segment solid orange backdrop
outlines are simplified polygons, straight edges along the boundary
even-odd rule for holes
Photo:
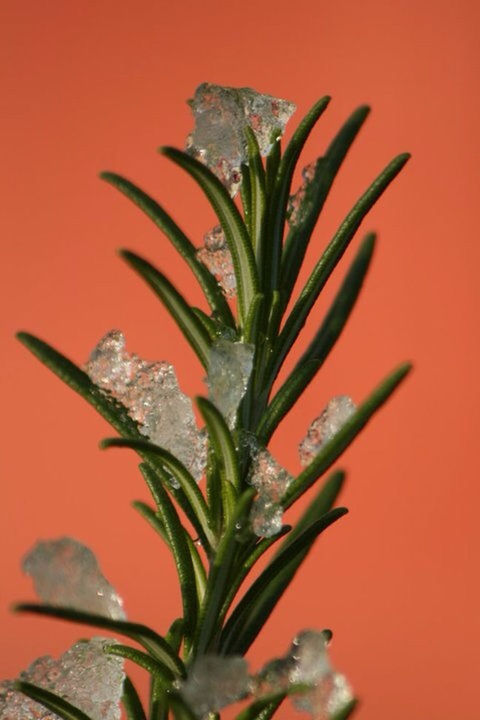
[[[12,677],[43,652],[58,654],[86,629],[9,614],[10,602],[33,597],[30,581],[20,574],[19,558],[37,539],[70,534],[94,548],[105,572],[124,597],[130,618],[150,623],[163,632],[180,611],[174,569],[163,546],[128,505],[133,498],[147,498],[132,453],[98,451],[97,441],[112,430],[12,339],[20,327],[39,334],[80,363],[107,328],[123,328],[131,350],[149,358],[173,361],[183,389],[193,395],[202,391],[202,371],[161,305],[114,253],[117,247],[129,246],[161,266],[193,303],[203,303],[197,286],[164,238],[135,208],[97,178],[97,171],[108,168],[126,174],[159,198],[198,245],[214,218],[204,198],[183,173],[154,152],[161,142],[182,146],[193,121],[185,101],[201,81],[250,86],[297,102],[297,120],[319,96],[329,92],[334,99],[305,148],[306,163],[320,153],[353,107],[368,101],[374,109],[340,173],[306,261],[309,268],[353,202],[385,164],[397,153],[409,149],[414,157],[371,214],[315,310],[295,354],[309,339],[364,232],[379,230],[379,246],[366,286],[346,331],[319,376],[273,440],[273,452],[293,472],[298,470],[296,446],[307,426],[332,395],[346,392],[360,401],[398,361],[413,359],[416,371],[338,464],[349,472],[342,500],[351,512],[322,539],[250,653],[252,667],[285,650],[296,631],[304,627],[332,627],[334,662],[348,675],[362,701],[358,719],[478,718],[479,629],[477,436],[479,343],[477,330],[479,249],[474,221],[478,174],[478,4],[473,2],[308,0],[231,3],[215,1],[101,0],[78,2],[24,0],[1,7],[2,129],[2,445],[0,636],[0,677]]]

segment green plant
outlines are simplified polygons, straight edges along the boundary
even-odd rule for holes
[[[256,136],[248,124],[244,127],[249,161],[242,166],[242,214],[217,176],[192,155],[167,146],[160,152],[187,172],[199,185],[218,216],[232,259],[238,293],[236,316],[213,275],[198,258],[195,247],[162,207],[133,183],[111,172],[100,176],[126,196],[154,222],[180,253],[203,289],[211,314],[190,306],[168,279],[155,267],[132,251],[121,251],[122,258],[150,286],[174,318],[202,365],[209,372],[212,349],[223,338],[252,348],[252,368],[241,404],[230,422],[210,398],[196,398],[209,437],[205,495],[190,472],[174,454],[147,439],[137,423],[115,397],[96,386],[84,371],[43,341],[27,333],[18,333],[19,340],[41,361],[87,401],[114,427],[121,437],[104,440],[100,446],[132,448],[141,458],[140,469],[152,494],[154,508],[138,502],[135,507],[162,537],[174,556],[182,594],[183,612],[165,637],[140,624],[53,605],[20,604],[17,611],[34,613],[110,630],[133,641],[141,648],[119,643],[109,645],[105,651],[138,664],[151,674],[150,718],[191,718],[199,708],[190,707],[180,689],[193,663],[205,655],[243,656],[252,644],[320,534],[348,511],[335,505],[345,478],[341,469],[331,472],[294,528],[285,524],[270,536],[258,537],[249,524],[256,491],[251,479],[254,458],[318,372],[342,331],[360,292],[374,251],[375,235],[366,235],[326,316],[298,362],[274,395],[272,387],[314,304],[368,212],[409,159],[403,153],[390,162],[352,208],[319,259],[288,313],[287,309],[314,227],[342,162],[369,112],[362,106],[350,116],[321,158],[311,168],[311,177],[300,196],[298,218],[287,227],[292,180],[304,143],[330,101],[325,96],[306,114],[282,154],[280,132],[275,128],[270,149],[264,165]],[[384,379],[343,424],[297,477],[288,482],[277,504],[286,510],[324,475],[406,376],[411,366],[405,362]],[[268,720],[288,694],[306,692],[305,686],[293,684],[258,693],[237,720]],[[16,688],[67,720],[86,720],[87,715],[69,702],[27,682],[18,682]],[[144,720],[146,713],[130,680],[125,679],[123,703],[130,720]],[[276,544],[276,552],[239,599],[240,587],[266,551]],[[356,703],[348,702],[335,717],[348,718]],[[248,452],[253,442],[258,450]]]

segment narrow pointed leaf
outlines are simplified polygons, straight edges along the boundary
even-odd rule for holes
[[[370,110],[369,106],[361,106],[353,112],[333,140],[320,161],[310,186],[309,209],[301,223],[297,226],[291,227],[286,240],[282,258],[281,286],[284,308],[288,302],[303,261],[311,235],[339,170],[351,146],[368,115]]]
[[[241,522],[248,512],[255,492],[254,488],[250,488],[239,498],[234,516],[225,531],[220,541],[208,578],[207,586],[198,626],[198,637],[194,647],[197,654],[204,654],[208,649],[211,641],[217,629],[219,614],[228,591],[227,584],[230,574],[231,566],[237,544],[237,523]]]
[[[346,508],[335,508],[307,528],[290,544],[280,551],[252,585],[238,604],[227,623],[221,637],[221,649],[226,654],[244,654],[250,646],[267,619],[286,588],[281,585],[281,592],[278,591],[277,579],[282,578],[286,569],[298,562],[299,557],[303,560],[316,539],[324,530],[341,517],[347,513]]]
[[[409,158],[409,154],[405,153],[394,158],[380,174],[347,215],[314,268],[291,312],[279,336],[269,374],[270,387],[289,351],[303,326],[310,311],[334,269],[343,255],[361,223],[366,215],[401,170]]]
[[[163,154],[184,169],[196,180],[209,200],[221,223],[232,257],[237,283],[240,315],[243,323],[247,316],[251,302],[258,289],[258,281],[254,255],[247,229],[239,212],[223,185],[218,179],[206,166],[182,151],[169,147],[159,149]]]
[[[122,703],[128,720],[147,720],[143,706],[135,687],[127,674],[124,680],[123,688]]]
[[[157,677],[162,681],[166,683],[174,679],[174,675],[162,664],[146,653],[135,648],[129,646],[118,644],[113,644],[105,647],[105,652],[110,655],[113,655],[127,659],[133,662],[149,672],[152,676]]]
[[[17,337],[24,346],[29,350],[47,367],[98,411],[120,434],[129,437],[141,437],[137,424],[128,414],[126,408],[95,385],[84,371],[63,355],[45,342],[27,332],[18,332]]]
[[[264,228],[264,219],[266,204],[265,172],[260,153],[258,142],[254,133],[250,126],[246,126],[245,131],[248,146],[251,199],[250,236],[254,248],[256,247]]]
[[[59,696],[49,691],[28,682],[17,680],[14,684],[14,688],[31,699],[39,703],[53,713],[66,720],[91,720],[89,716],[78,708],[73,705]]]
[[[262,444],[266,445],[277,426],[313,379],[328,356],[344,328],[357,300],[372,258],[375,242],[375,236],[371,233],[364,240],[320,328],[292,371],[273,399],[263,417],[258,430],[258,434]]]
[[[210,516],[214,527],[214,531],[217,535],[221,532],[222,510],[221,479],[215,451],[212,446],[208,443],[207,453],[206,476],[206,493]]]
[[[208,315],[199,308],[195,307],[191,308],[197,318],[204,327],[209,336],[211,342],[218,338],[219,331],[220,329],[216,322]]]
[[[196,625],[198,610],[198,602],[193,564],[188,543],[185,537],[185,532],[174,506],[156,473],[146,464],[142,462],[140,469],[154,498],[159,516],[163,524],[176,565],[179,581],[183,607],[185,626],[185,633],[189,638],[193,633]],[[168,483],[167,477],[164,484]]]
[[[161,230],[188,264],[202,288],[209,304],[213,311],[217,313],[228,326],[235,327],[235,322],[228,304],[215,278],[197,257],[197,249],[165,210],[150,196],[132,182],[116,173],[108,172],[101,172],[100,177],[118,190],[135,204]]]
[[[223,605],[219,618],[222,622],[226,615],[239,589],[248,575],[250,571],[255,565],[262,555],[285,535],[290,532],[292,526],[284,525],[279,533],[273,537],[269,538],[264,538],[257,543],[253,547],[242,561],[239,567],[236,568],[235,575],[230,584],[229,590]]]
[[[211,340],[208,332],[183,297],[163,274],[147,261],[134,253],[123,249],[120,254],[124,259],[145,281],[161,300],[171,315],[200,360],[203,366],[207,368]]]
[[[278,558],[305,530],[320,520],[331,510],[341,490],[344,480],[344,473],[336,470],[328,479],[315,498],[311,503],[284,540],[279,550],[274,557]],[[257,624],[259,629],[266,620],[285,591],[289,586],[300,567],[310,551],[312,543],[296,554],[295,558],[286,563],[270,586],[269,590],[263,592],[264,600],[262,608],[262,599],[259,600],[259,606],[261,610]]]
[[[267,196],[270,197],[276,184],[279,166],[280,166],[281,156],[281,130],[276,128],[272,134],[272,144],[271,149],[266,159],[266,175],[265,179]]]
[[[21,603],[14,606],[14,612],[26,612],[47,617],[51,617],[62,620],[88,626],[105,629],[132,639],[139,643],[156,659],[176,675],[185,676],[185,669],[183,663],[172,651],[169,645],[163,638],[150,628],[141,624],[124,621],[114,620],[103,616],[71,609],[42,604],[30,603]]]
[[[332,509],[343,487],[345,479],[345,473],[341,470],[336,470],[329,476],[320,490],[301,516],[281,545],[280,552],[284,550],[308,527],[318,520]]]
[[[368,422],[375,413],[389,398],[394,391],[409,373],[412,367],[410,363],[404,363],[390,374],[357,409],[344,425],[324,447],[302,473],[298,475],[288,488],[282,503],[286,509],[293,503],[333,464]]]
[[[194,542],[188,533],[185,531],[187,543],[188,545],[192,561],[198,598],[200,603],[201,603],[205,594],[207,580],[206,571],[199,554]]]
[[[224,481],[231,483],[234,488],[240,490],[240,480],[237,456],[233,439],[229,429],[222,415],[213,404],[207,399],[199,396],[196,401],[202,417],[206,424],[210,439],[215,450],[219,464],[223,471]]]
[[[132,506],[151,526],[162,538],[169,549],[171,549],[168,537],[163,524],[157,513],[152,508],[142,501],[133,501]]]
[[[205,549],[210,553],[210,545],[201,525],[194,509],[181,487],[174,487],[168,478],[167,489],[174,498],[189,520],[198,534],[201,541]],[[137,501],[133,506],[152,526],[162,537],[170,548],[167,537],[162,535],[164,531],[163,525],[154,511],[151,511],[155,517],[153,518],[146,508],[145,504]],[[149,465],[155,473],[157,473],[160,480],[165,479],[164,467],[158,457],[154,456],[150,453],[137,450],[139,454]],[[189,537],[186,529],[185,534]]]
[[[252,201],[251,194],[250,175],[248,166],[246,164],[242,164],[241,168],[242,180],[240,187],[240,193],[242,202],[244,223],[247,229],[250,227],[251,219]]]
[[[171,647],[174,652],[178,654],[180,649],[184,633],[184,622],[183,618],[178,618],[173,621],[165,637],[166,640]]]
[[[250,311],[244,327],[244,342],[247,343],[256,344],[259,332],[261,315],[264,303],[264,294],[258,293],[253,300],[250,307]]]
[[[145,440],[132,440],[124,438],[108,438],[101,441],[100,448],[105,449],[114,447],[132,449],[146,456],[148,462],[148,456],[158,457],[163,465],[168,469],[180,485],[194,512],[196,518],[209,545],[215,546],[216,539],[211,527],[211,520],[205,500],[195,481],[183,464],[167,450]]]
[[[280,165],[270,201],[264,247],[260,251],[263,287],[266,291],[278,289],[283,237],[287,204],[293,175],[300,154],[308,137],[314,126],[329,104],[330,98],[326,96],[317,101],[298,126],[284,152]]]

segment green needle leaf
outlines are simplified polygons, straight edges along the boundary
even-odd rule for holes
[[[291,531],[291,526],[285,524],[278,534],[270,538],[264,538],[255,544],[253,548],[248,552],[245,558],[241,562],[240,567],[236,567],[235,577],[231,579],[229,590],[227,595],[218,620],[222,623],[240,587],[250,571],[263,554],[274,544],[279,541],[282,537]]]
[[[242,181],[240,187],[240,193],[242,202],[244,222],[247,228],[250,228],[251,220],[252,201],[251,194],[250,175],[248,166],[242,163],[241,167]]]
[[[193,564],[188,543],[185,536],[185,532],[174,506],[156,473],[145,463],[141,463],[140,469],[156,503],[158,514],[163,524],[176,565],[182,598],[185,626],[185,634],[187,639],[192,637],[196,625],[198,612],[198,601]],[[168,485],[168,476],[163,482]]]
[[[207,399],[202,397],[197,397],[196,402],[203,419],[205,421],[211,442],[216,453],[217,459],[219,464],[223,482],[228,482],[239,491],[240,489],[240,477],[236,451],[234,441],[222,415],[217,409],[214,404]]]
[[[163,303],[173,318],[205,368],[207,368],[211,341],[210,336],[204,325],[198,318],[195,313],[182,296],[164,275],[148,262],[134,253],[123,249],[120,253],[125,260],[146,282]]]
[[[193,307],[191,309],[197,318],[204,327],[210,338],[211,342],[217,339],[220,331],[220,329],[215,320],[200,309],[201,308]]]
[[[87,374],[71,361],[45,342],[27,332],[18,332],[17,339],[38,358],[42,363],[56,374],[60,379],[81,396],[90,404],[123,436],[136,437],[141,437],[136,422],[130,418],[125,407],[104,392],[91,381]]]
[[[264,305],[264,295],[259,293],[254,298],[251,304],[249,314],[244,327],[244,342],[246,343],[257,344],[260,325],[260,320]]]
[[[375,235],[370,234],[364,240],[320,328],[292,371],[273,399],[263,417],[258,430],[259,439],[262,444],[266,445],[279,423],[296,402],[322,366],[343,330],[357,300],[372,258],[375,244]]]
[[[168,451],[146,440],[121,438],[106,438],[99,444],[102,449],[115,447],[132,449],[146,456],[147,462],[150,456],[159,458],[163,466],[172,474],[179,484],[193,511],[193,516],[196,520],[196,529],[201,528],[202,536],[206,539],[208,547],[216,547],[216,538],[211,527],[211,520],[208,507],[203,496],[194,479],[182,463]],[[157,464],[153,469],[160,469]]]
[[[248,649],[265,623],[287,586],[282,582],[279,589],[278,582],[279,577],[283,582],[285,570],[293,564],[303,561],[318,536],[333,523],[348,512],[346,508],[335,508],[327,513],[300,533],[296,539],[280,551],[255,581],[235,608],[225,627],[221,637],[220,646],[224,654],[244,654]]]
[[[237,283],[240,316],[243,323],[248,315],[251,302],[258,289],[258,278],[253,250],[246,226],[236,206],[220,181],[206,166],[182,151],[169,147],[163,147],[159,151],[181,167],[195,179],[209,200],[221,223],[232,257]]]
[[[122,703],[124,707],[127,718],[127,720],[147,720],[145,712],[139,696],[130,678],[126,674],[124,681],[123,688]]]
[[[91,720],[88,715],[62,698],[49,691],[27,682],[21,681],[14,681],[14,689],[20,692],[39,703],[52,712],[65,720]]]
[[[259,250],[262,272],[262,286],[266,291],[278,288],[283,237],[287,204],[293,175],[300,154],[308,137],[316,123],[327,107],[330,101],[330,97],[326,96],[317,101],[298,126],[285,150],[284,154],[281,160],[269,205],[264,247]]]
[[[263,165],[258,142],[254,133],[250,126],[246,126],[245,131],[248,149],[251,198],[250,231],[253,247],[256,248],[264,228],[264,221],[266,202],[265,171]]]
[[[167,684],[174,679],[173,673],[166,671],[165,666],[147,654],[135,648],[119,644],[113,644],[105,647],[104,651],[108,654],[118,656],[130,660],[136,664],[149,672],[152,676],[157,677],[163,682]]]
[[[350,243],[362,221],[366,215],[400,171],[411,156],[405,152],[393,159],[361,197],[343,221],[333,238],[313,270],[307,282],[288,317],[277,343],[268,375],[270,382],[275,378],[284,360],[303,326],[310,311],[331,274]]]
[[[271,149],[266,159],[266,174],[265,178],[267,195],[270,197],[273,191],[276,182],[281,159],[281,129],[275,129],[272,134],[271,138],[272,144]]]
[[[194,542],[188,533],[185,531],[186,538],[188,545],[192,561],[195,578],[198,599],[200,603],[202,602],[205,594],[207,580],[206,571]]]
[[[133,639],[141,645],[157,660],[164,665],[167,670],[177,676],[185,676],[185,668],[181,660],[174,654],[166,641],[149,627],[136,623],[111,619],[103,616],[71,609],[42,604],[30,603],[21,603],[14,606],[13,611],[18,612],[25,612],[47,617],[51,617],[79,624],[105,629]]]
[[[211,309],[221,317],[224,323],[231,327],[235,328],[235,322],[228,304],[215,278],[208,270],[203,263],[199,261],[196,254],[197,249],[164,209],[151,197],[132,182],[116,173],[108,172],[101,172],[100,177],[118,190],[129,199],[152,220],[171,242],[190,267],[203,290]]]
[[[177,653],[180,651],[181,643],[183,638],[184,632],[184,622],[183,618],[178,618],[173,621],[167,633],[165,638],[168,643],[172,648],[173,651]]]
[[[133,501],[132,506],[151,526],[162,538],[169,549],[171,548],[165,528],[157,513],[152,508],[142,501]]]
[[[386,402],[394,391],[409,373],[412,367],[410,363],[404,363],[391,373],[358,408],[345,424],[325,446],[299,476],[289,486],[282,502],[284,508],[289,507],[331,466],[365,426],[378,409]]]
[[[345,472],[341,470],[335,470],[328,478],[313,500],[308,506],[302,515],[283,542],[279,552],[282,552],[305,530],[320,519],[332,509],[343,487],[345,480]]]
[[[230,576],[230,572],[237,544],[237,524],[242,522],[249,510],[255,492],[254,488],[248,488],[238,500],[234,516],[224,532],[219,544],[208,578],[207,587],[201,611],[198,627],[198,636],[194,646],[197,655],[204,654],[208,649],[217,629],[219,615],[228,591],[227,584]]]
[[[317,161],[317,167],[314,177],[307,190],[307,200],[309,209],[300,225],[291,227],[286,240],[282,256],[281,287],[284,308],[288,302],[304,258],[310,238],[337,174],[351,146],[368,115],[370,110],[368,106],[361,106],[351,115],[330,144],[324,156]]]

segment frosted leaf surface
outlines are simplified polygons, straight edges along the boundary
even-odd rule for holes
[[[352,691],[345,677],[333,669],[328,655],[327,644],[327,637],[323,631],[305,630],[298,634],[285,656],[271,661],[254,677],[255,685],[255,694],[260,697],[266,694],[286,691],[292,685],[311,686],[309,690],[292,695],[294,705],[300,710],[308,712],[316,720],[329,720],[353,699]]]
[[[327,639],[322,631],[304,630],[295,637],[289,652],[292,663],[292,667],[290,673],[290,681],[293,683],[312,685],[316,683],[331,672],[331,667],[327,652]]]
[[[209,391],[209,398],[222,414],[230,428],[234,426],[236,413],[240,402],[245,394],[252,370],[254,349],[253,345],[237,342],[233,342],[224,338],[220,338],[213,343],[210,351],[207,380]]]
[[[227,188],[233,197],[241,184],[241,166],[248,159],[245,131],[246,126],[250,126],[256,136],[262,156],[266,156],[271,148],[271,138],[274,130],[278,130],[280,135],[284,133],[285,126],[296,108],[293,103],[260,93],[250,88],[230,88],[203,82],[196,90],[193,98],[189,101],[195,120],[195,128],[187,139],[187,151],[210,168]]]
[[[339,673],[333,673],[332,678],[330,693],[326,706],[327,716],[331,717],[337,713],[354,699],[353,693],[352,689],[345,676]]]
[[[315,161],[304,167],[302,171],[302,181],[300,186],[296,192],[289,198],[287,209],[287,218],[290,226],[296,226],[301,224],[310,210],[312,201],[313,189],[312,181],[314,181],[320,161]]]
[[[305,437],[299,445],[299,450],[300,460],[303,466],[308,465],[314,458],[326,443],[330,441],[348,420],[356,410],[356,406],[350,397],[341,395],[333,397],[322,412],[320,416],[313,421],[309,428]]]
[[[123,662],[121,658],[105,654],[103,648],[114,641],[101,638],[92,638],[91,640],[77,642],[57,660],[49,656],[40,657],[32,663],[29,668],[20,674],[19,679],[39,686],[57,694],[87,714],[94,720],[120,720],[121,715],[120,704],[124,679]],[[58,716],[14,689],[10,681],[0,682],[0,720],[58,720]]]
[[[39,541],[23,559],[22,566],[23,571],[32,577],[36,593],[44,603],[67,607],[104,616],[116,620],[124,620],[126,616],[123,607],[123,602],[111,585],[101,572],[94,554],[88,547],[71,538],[65,537],[55,540]]]
[[[253,532],[259,537],[271,537],[279,533],[282,527],[283,511],[281,505],[270,500],[268,496],[261,494],[253,501],[250,516],[250,521]]]
[[[210,712],[214,712],[240,699],[249,693],[251,683],[245,659],[239,656],[227,656],[205,655],[197,658],[189,671],[187,679],[181,683],[180,692],[182,696],[196,714],[201,717]]]
[[[103,337],[92,351],[85,369],[92,382],[103,389],[109,392],[118,399],[125,393],[136,372],[137,366],[136,359],[126,352],[126,342],[123,333],[117,330],[112,330]]]
[[[254,455],[249,481],[257,490],[261,494],[266,495],[274,502],[280,502],[284,495],[293,478],[273,457],[269,451],[265,448],[261,448]]]
[[[197,480],[201,479],[205,465],[206,456],[204,435],[197,429],[191,400],[181,392],[173,366],[166,361],[148,362],[135,355],[127,352],[124,335],[119,330],[112,330],[104,336],[93,350],[87,363],[85,369],[91,380],[125,406],[129,414],[139,425],[139,431],[151,441],[172,453],[184,464]]]
[[[257,490],[258,494],[253,503],[250,515],[250,520],[253,532],[260,537],[272,537],[282,529],[283,510],[280,502],[293,478],[285,469],[280,466],[266,448],[262,448],[254,452],[251,470],[248,480]]]
[[[204,246],[197,251],[197,257],[208,269],[215,277],[227,297],[234,297],[236,294],[236,280],[234,271],[232,258],[222,227],[218,225],[204,235]]]
[[[254,686],[255,694],[259,697],[270,694],[287,691],[290,685],[290,680],[289,676],[290,672],[291,662],[289,656],[273,659],[267,663],[254,678]]]

